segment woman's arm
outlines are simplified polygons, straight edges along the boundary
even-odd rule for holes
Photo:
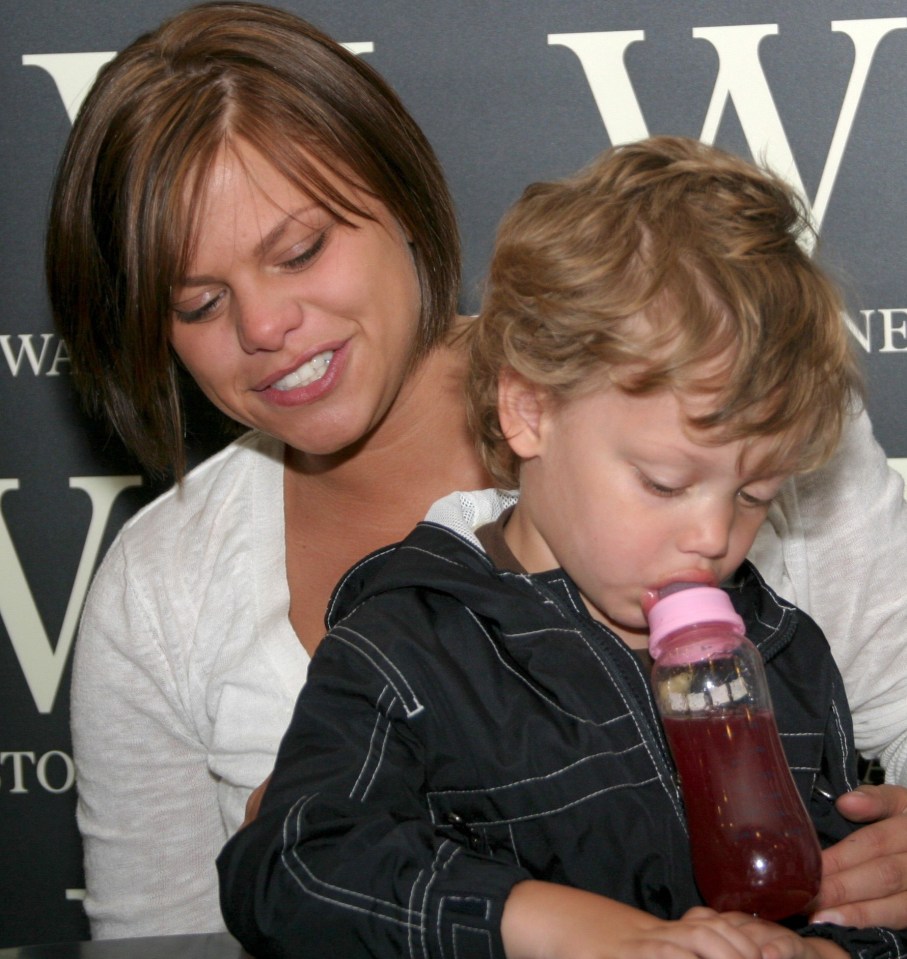
[[[888,467],[884,452],[874,438],[865,411],[847,425],[837,454],[825,468],[789,483],[770,515],[771,528],[757,542],[758,558],[772,585],[804,608],[824,629],[844,681],[853,717],[856,745],[867,757],[880,756],[889,782],[907,784],[907,597],[903,586],[907,555],[907,507],[902,479]],[[907,816],[901,815],[907,792],[898,790],[881,797],[841,797],[840,812],[856,822],[886,821],[866,826],[823,854],[825,874],[819,902],[823,910],[835,908],[834,918],[848,925],[907,927]]]
[[[764,565],[770,584],[807,611],[825,632],[844,680],[853,719],[856,747],[867,757],[880,757],[888,781],[907,785],[907,596],[903,587],[907,559],[907,506],[902,478],[888,467],[884,452],[875,439],[865,411],[847,424],[837,455],[823,469],[792,481],[778,499],[781,516],[769,514],[783,554],[783,570],[778,577],[776,556],[766,556]]]
[[[72,725],[78,787],[78,818],[84,844],[87,894],[85,904],[95,939],[215,931],[224,929],[219,911],[214,860],[226,837],[217,800],[217,785],[206,766],[206,755],[181,702],[173,667],[160,641],[157,617],[140,599],[129,576],[120,542],[113,546],[91,588],[76,644],[72,697]]]

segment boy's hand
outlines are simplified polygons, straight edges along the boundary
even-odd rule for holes
[[[722,917],[737,924],[739,929],[758,946],[761,952],[761,959],[846,959],[847,951],[831,941],[812,937],[805,938],[782,926],[740,913],[725,913]]]
[[[878,786],[862,786],[857,790],[839,797],[836,804],[841,814],[852,821],[869,824],[823,852],[823,879],[812,920],[857,927],[884,926],[896,928],[907,928],[907,795],[907,787],[886,784]]]
[[[601,896],[560,885],[530,880],[516,884],[506,902],[501,929],[507,959],[820,959],[817,953],[787,951],[777,955],[763,956],[759,944],[744,930],[752,918],[738,914],[722,915],[705,908],[691,910],[679,921],[671,922],[658,919],[642,911]]]

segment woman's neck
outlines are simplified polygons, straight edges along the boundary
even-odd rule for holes
[[[284,485],[286,529],[287,571],[291,597],[291,620],[304,645],[311,651],[321,637],[323,612],[334,584],[353,563],[374,550],[402,539],[421,520],[434,500],[456,489],[477,489],[491,484],[481,465],[466,423],[464,396],[465,356],[459,346],[434,349],[414,370],[389,413],[378,427],[353,449],[333,456],[314,457],[288,449]]]
[[[465,358],[462,346],[438,347],[419,362],[404,384],[385,417],[367,436],[351,447],[330,455],[314,455],[288,448],[286,458],[287,486],[291,496],[294,485],[299,485],[307,497],[323,495],[329,500],[346,500],[379,508],[388,492],[399,509],[402,489],[408,490],[412,499],[419,499],[420,490],[448,492],[456,488],[477,488],[490,482],[479,462],[466,421],[464,394]]]

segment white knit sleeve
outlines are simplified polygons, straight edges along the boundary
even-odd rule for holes
[[[194,729],[177,673],[181,666],[161,641],[161,610],[144,600],[138,589],[144,577],[131,575],[121,540],[112,547],[94,582],[83,615],[75,653],[71,707],[78,794],[78,823],[85,843],[86,907],[95,939],[215,931],[224,929],[220,916],[214,860],[226,838],[217,799],[216,785],[207,768],[205,749]]]
[[[790,562],[800,602],[825,631],[844,679],[853,716],[857,748],[869,757],[880,757],[887,779],[907,785],[907,509],[901,477],[888,467],[885,454],[873,436],[869,419],[865,412],[848,424],[836,457],[822,470],[797,480],[793,487],[790,522],[802,532],[803,562]]]

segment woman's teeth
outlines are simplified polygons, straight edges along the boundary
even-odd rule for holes
[[[316,355],[312,359],[273,384],[272,388],[281,391],[286,391],[311,384],[324,376],[330,364],[335,351],[329,350]]]

